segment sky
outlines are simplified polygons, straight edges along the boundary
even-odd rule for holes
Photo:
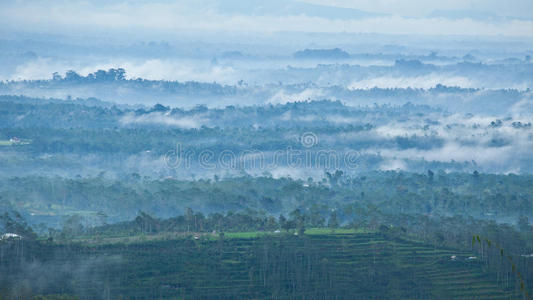
[[[148,33],[172,36],[184,31],[213,32],[287,32],[360,33],[434,35],[508,36],[513,37],[533,37],[533,0],[496,1],[492,0],[456,0],[438,1],[416,0],[403,1],[395,0],[363,0],[359,1],[339,0],[307,0],[303,1],[287,0],[272,0],[268,1],[252,0],[199,0],[195,1],[143,0],[122,1],[118,0],[73,1],[59,0],[25,1],[17,0],[8,0],[0,2],[0,25],[4,28],[2,32],[19,31],[46,34],[68,34],[91,33],[125,34]]]
[[[373,11],[383,13],[395,14],[407,17],[424,17],[429,16],[436,11],[469,11],[473,17],[482,13],[489,15],[493,15],[503,17],[510,17],[528,19],[533,18],[533,1],[525,0],[512,0],[508,1],[486,0],[448,0],[444,1],[426,0],[410,0],[406,1],[394,0],[359,0],[355,1],[351,0],[306,0],[305,2],[317,4],[327,5]]]

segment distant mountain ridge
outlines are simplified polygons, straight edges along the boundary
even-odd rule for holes
[[[350,54],[343,50],[339,48],[332,49],[307,49],[295,52],[293,56],[294,58],[303,59],[314,59],[318,58],[337,59],[346,59],[350,58]]]
[[[273,0],[269,1],[251,0],[247,1],[233,0],[225,1],[212,1],[213,5],[216,11],[225,14],[243,14],[260,16],[267,15],[285,16],[296,15],[305,15],[311,17],[316,17],[328,19],[341,19],[345,20],[352,19],[359,19],[382,16],[386,16],[387,14],[365,11],[357,9],[315,4],[291,0]]]

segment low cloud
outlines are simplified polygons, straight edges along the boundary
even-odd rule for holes
[[[418,137],[422,138],[432,136],[442,140],[441,146],[427,148],[413,147],[404,148],[394,147],[375,147],[364,150],[365,154],[377,154],[384,159],[379,169],[404,169],[408,166],[404,162],[409,160],[414,161],[419,160],[441,162],[475,162],[482,170],[490,172],[529,172],[533,158],[529,149],[533,148],[533,134],[530,127],[522,128],[515,128],[512,123],[530,124],[531,119],[514,119],[502,121],[490,116],[466,117],[455,114],[439,118],[435,116],[431,118],[439,120],[438,124],[428,125],[416,120],[403,123],[395,122],[377,127],[373,132],[382,139],[409,138]]]
[[[206,60],[176,59],[159,59],[133,60],[115,59],[111,62],[109,58],[103,58],[80,61],[76,60],[63,60],[39,57],[38,59],[29,61],[17,66],[14,73],[4,75],[0,80],[19,80],[23,79],[28,80],[51,79],[54,72],[64,75],[68,70],[74,70],[81,75],[85,76],[98,70],[107,70],[111,68],[124,68],[128,79],[142,78],[152,80],[164,80],[183,81],[216,82],[226,84],[235,84],[242,76],[233,68],[229,66],[215,65]]]
[[[479,85],[469,78],[461,76],[448,76],[444,74],[430,74],[428,75],[413,77],[399,77],[387,76],[364,79],[359,81],[355,81],[348,85],[348,88],[352,90],[359,89],[370,89],[375,87],[380,88],[419,88],[428,89],[434,87],[438,84],[449,86],[455,86],[465,88],[481,87]]]
[[[396,171],[402,171],[407,170],[407,167],[406,162],[400,159],[387,159],[379,165],[378,169],[384,171],[391,171],[389,170]]]
[[[161,125],[181,128],[186,129],[199,128],[207,123],[207,120],[200,116],[188,116],[182,117],[171,115],[170,113],[152,112],[151,113],[139,115],[130,114],[125,116],[120,119],[120,123],[123,125],[136,124],[146,124]]]
[[[310,88],[311,89],[306,89],[300,92],[295,93],[291,93],[284,90],[281,90],[277,92],[267,100],[267,103],[276,104],[284,104],[290,102],[304,101],[311,100],[317,100],[324,96],[325,94],[323,90]]]
[[[215,82],[227,84],[233,84],[239,80],[234,68],[226,66],[212,65],[203,61],[175,60],[168,60],[153,59],[138,63],[128,62],[121,65],[128,71],[128,78],[142,78],[156,80],[198,81],[203,82]]]

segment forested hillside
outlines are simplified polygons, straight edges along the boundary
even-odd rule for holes
[[[204,0],[198,1],[136,0],[0,1],[0,300],[144,299],[509,299],[530,300],[533,289],[533,4],[531,0],[488,1],[447,1]]]
[[[143,235],[139,241],[127,242],[127,238],[118,243],[106,244],[105,240],[96,244],[66,244],[54,245],[45,242],[20,245],[15,241],[0,246],[4,254],[11,258],[0,261],[1,270],[15,275],[1,282],[4,295],[24,297],[35,294],[45,295],[41,299],[56,299],[51,296],[61,294],[64,300],[75,294],[82,299],[106,298],[121,299],[144,298],[226,299],[245,298],[293,298],[320,299],[353,298],[378,299],[386,298],[417,299],[449,299],[453,297],[464,299],[520,299],[521,295],[513,274],[509,281],[500,282],[486,272],[486,264],[471,252],[440,248],[401,239],[382,233],[336,233],[333,228],[331,233],[313,233],[302,236],[281,233],[249,238],[229,237],[222,235],[171,238],[155,241],[143,241]],[[26,280],[38,280],[39,285],[29,284]]]

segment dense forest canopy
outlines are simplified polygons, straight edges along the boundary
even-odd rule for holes
[[[475,235],[502,247],[519,262],[520,270],[528,269],[528,261],[523,259],[531,250],[533,179],[530,174],[531,156],[522,147],[531,143],[531,119],[522,114],[505,113],[493,115],[453,112],[444,108],[413,103],[351,106],[340,101],[322,100],[247,106],[229,105],[221,108],[198,105],[191,108],[118,104],[93,98],[60,99],[5,95],[0,97],[0,134],[2,157],[0,184],[0,208],[3,212],[1,229],[13,235],[5,238],[5,251],[18,251],[19,238],[34,244],[27,255],[37,255],[38,251],[76,251],[75,259],[85,260],[85,250],[56,250],[52,243],[129,243],[144,235],[157,244],[169,239],[223,239],[226,233],[232,242],[245,232],[279,235],[285,244],[284,236],[308,236],[320,228],[352,234],[363,231],[378,234],[385,244],[394,239],[416,240],[433,247],[452,248],[466,261],[478,251],[484,256],[484,272],[500,278],[513,264],[494,267],[498,251],[474,247],[470,238]],[[120,70],[112,70],[96,75],[53,79],[58,81],[81,80],[125,81]],[[410,90],[406,92],[469,94],[481,91],[438,87],[431,90]],[[514,274],[497,284],[511,290],[524,279]],[[94,287],[77,280],[70,288],[85,289],[86,295],[93,295]],[[530,92],[502,91],[488,92],[497,95],[526,95]],[[60,262],[42,256],[41,261],[54,269]],[[415,288],[419,296],[437,292]],[[27,268],[23,265],[5,264],[9,268]],[[117,268],[126,268],[124,262],[114,262]],[[102,268],[99,262],[93,262],[90,268]],[[291,243],[288,251],[301,251]],[[49,285],[43,292],[51,293],[54,289]],[[13,290],[9,293],[23,294],[23,290]],[[44,238],[49,245],[39,245]],[[496,162],[493,155],[501,155]]]

